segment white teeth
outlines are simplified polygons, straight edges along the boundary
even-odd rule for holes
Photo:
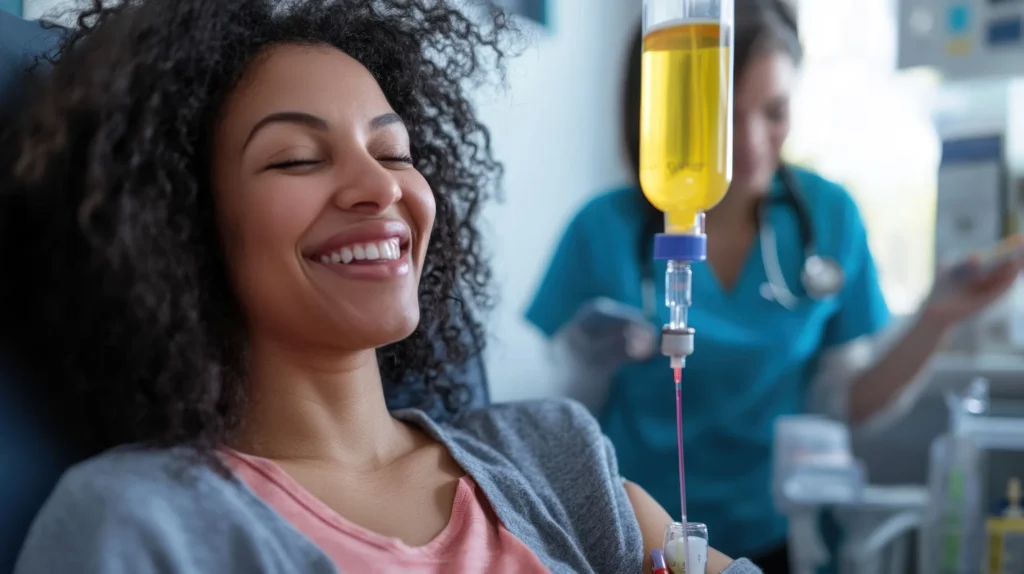
[[[396,260],[401,257],[400,241],[396,237],[388,240],[355,244],[338,249],[330,253],[319,256],[318,261],[323,264],[348,264],[354,261],[382,261]]]

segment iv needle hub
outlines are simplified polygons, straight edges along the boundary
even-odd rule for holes
[[[682,367],[686,357],[692,354],[694,350],[694,340],[695,330],[691,328],[673,329],[666,326],[662,330],[662,339],[661,348],[663,355],[670,357],[673,363],[673,367]]]

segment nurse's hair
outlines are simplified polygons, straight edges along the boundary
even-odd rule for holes
[[[735,30],[734,73],[737,80],[741,77],[751,61],[761,55],[777,51],[788,54],[798,66],[802,61],[803,54],[795,11],[788,0],[735,0]],[[634,32],[628,55],[622,90],[622,135],[633,176],[637,176],[639,169],[639,138],[641,83],[642,32],[638,24]]]

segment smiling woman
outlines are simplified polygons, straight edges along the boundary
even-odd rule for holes
[[[583,407],[567,402],[508,405],[466,413],[463,382],[445,376],[471,352],[460,326],[479,334],[478,311],[489,306],[489,270],[480,246],[475,217],[502,174],[465,90],[501,51],[502,13],[483,30],[441,0],[148,0],[95,2],[66,38],[49,78],[32,93],[14,128],[0,135],[0,249],[14,274],[4,274],[1,297],[23,303],[1,323],[16,326],[14,344],[89,459],[68,471],[37,518],[21,555],[16,572],[326,573],[384,571],[414,573],[637,572],[670,518],[659,506],[619,475],[614,452]],[[445,426],[417,410],[388,412],[384,388],[418,374],[456,417]]]

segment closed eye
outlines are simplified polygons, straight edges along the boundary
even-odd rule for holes
[[[269,170],[273,169],[280,170],[290,169],[302,167],[309,167],[317,165],[322,162],[318,160],[294,159],[292,160],[288,160],[268,165],[266,169]]]
[[[413,158],[409,155],[398,155],[392,156],[379,157],[377,161],[384,162],[405,164],[411,166],[413,163]]]

